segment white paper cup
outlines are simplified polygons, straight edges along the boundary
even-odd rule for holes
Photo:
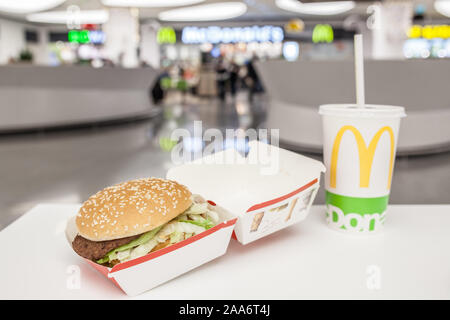
[[[400,121],[406,115],[403,107],[378,105],[367,105],[363,108],[350,104],[330,104],[320,106],[318,113],[322,115],[323,131],[323,150],[324,162],[327,169],[325,179],[327,224],[334,229],[347,232],[360,233],[375,233],[381,230],[384,223],[391,185]]]

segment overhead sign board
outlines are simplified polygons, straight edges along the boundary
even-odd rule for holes
[[[284,38],[284,33],[282,28],[277,26],[260,26],[238,27],[220,27],[216,26],[204,27],[193,27],[191,26],[183,28],[182,33],[182,42],[186,44],[191,44],[210,43],[214,44],[221,43],[237,43],[242,42],[246,43],[253,42],[281,42]]]

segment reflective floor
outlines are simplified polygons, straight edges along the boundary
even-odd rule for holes
[[[267,103],[265,97],[257,97],[253,103],[249,104],[245,96],[238,96],[235,100],[229,99],[225,104],[214,100],[197,100],[187,99],[182,106],[176,103],[168,103],[160,117],[149,121],[104,128],[94,128],[65,132],[45,133],[0,137],[0,230],[6,226],[37,204],[45,202],[72,203],[82,202],[90,195],[102,188],[122,181],[145,176],[165,176],[165,172],[172,166],[170,152],[164,150],[164,137],[168,137],[173,129],[178,127],[191,128],[194,121],[202,119],[204,128],[257,128],[264,125]],[[390,202],[398,204],[403,203],[417,204],[450,203],[450,153],[428,156],[397,159]],[[319,192],[316,203],[323,203],[324,199],[323,192]],[[320,159],[319,155],[308,155]]]

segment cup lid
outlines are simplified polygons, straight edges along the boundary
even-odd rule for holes
[[[328,104],[319,106],[319,114],[324,115],[333,116],[356,117],[369,118],[374,117],[378,118],[387,117],[391,118],[394,117],[405,117],[406,115],[404,108],[399,106],[382,105],[366,104],[364,108],[358,105],[354,104]]]

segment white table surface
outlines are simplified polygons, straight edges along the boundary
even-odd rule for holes
[[[352,236],[331,230],[324,224],[324,207],[314,206],[308,218],[303,222],[245,246],[232,239],[227,254],[135,298],[142,299],[260,299],[359,298],[363,299],[418,298],[450,299],[450,205],[390,205],[384,234],[375,236]],[[65,239],[64,231],[66,219],[75,214],[80,205],[43,204],[36,207],[0,232],[0,299],[22,298],[89,299],[119,299],[129,298],[73,252]],[[79,270],[80,288],[73,288],[74,275],[73,270]]]

